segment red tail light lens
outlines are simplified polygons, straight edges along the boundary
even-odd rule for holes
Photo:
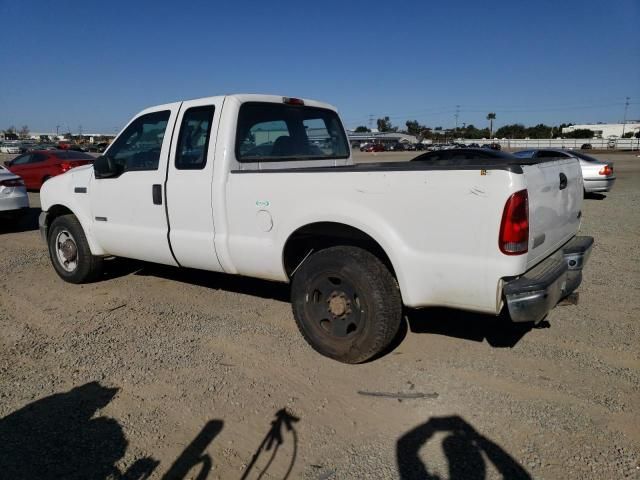
[[[304,106],[304,102],[302,99],[289,97],[283,97],[283,103],[290,105],[293,105]]]
[[[64,162],[60,164],[60,168],[62,172],[65,172],[71,169],[74,165],[72,163],[66,162]]]
[[[500,229],[499,238],[499,247],[502,253],[509,255],[518,255],[526,253],[528,250],[529,227],[528,196],[527,190],[522,190],[511,195],[507,201],[504,208]]]
[[[608,176],[612,175],[613,173],[613,167],[609,165],[605,165],[599,172],[599,175]]]
[[[20,187],[24,186],[24,184],[23,180],[18,178],[19,179],[12,179],[1,181],[0,182],[0,186],[7,187]]]

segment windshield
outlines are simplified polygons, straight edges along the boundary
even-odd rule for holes
[[[240,107],[235,148],[237,160],[241,162],[260,161],[307,160],[331,158],[347,158],[350,154],[345,134],[337,114],[331,110],[321,108],[262,102],[247,102]]]

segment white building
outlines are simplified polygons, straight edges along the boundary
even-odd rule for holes
[[[585,129],[592,130],[596,138],[607,138],[614,137],[621,138],[623,134],[623,129],[625,134],[629,132],[637,133],[640,129],[640,123],[628,122],[626,124],[620,123],[606,124],[602,123],[594,124],[586,124],[574,125],[562,129],[562,133],[569,133],[581,129]]]

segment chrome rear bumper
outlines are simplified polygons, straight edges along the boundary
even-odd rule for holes
[[[518,278],[507,281],[503,287],[503,291],[511,319],[515,322],[540,322],[548,313],[560,300],[573,292],[580,284],[582,280],[582,269],[588,260],[593,244],[593,237],[583,236],[576,236],[570,241],[545,260]]]

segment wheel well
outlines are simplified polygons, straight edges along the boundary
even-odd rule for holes
[[[356,246],[368,251],[377,257],[389,270],[393,276],[397,278],[390,259],[379,243],[366,233],[354,227],[340,223],[328,222],[319,222],[304,226],[295,231],[288,239],[285,245],[283,255],[283,264],[288,277],[292,276],[295,271],[306,258],[311,253],[334,246]]]
[[[60,205],[55,205],[50,207],[48,211],[47,220],[47,227],[49,227],[55,218],[62,216],[62,215],[73,214],[71,210],[64,206]]]

